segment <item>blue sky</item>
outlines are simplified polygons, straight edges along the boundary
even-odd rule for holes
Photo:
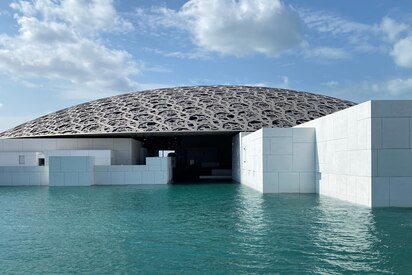
[[[0,4],[0,131],[44,114],[93,99],[128,92],[155,88],[188,85],[212,85],[216,84],[253,85],[287,88],[318,93],[359,102],[371,99],[412,99],[412,0],[366,0],[359,1],[249,0],[132,1],[128,0],[52,0],[12,1],[2,0]]]

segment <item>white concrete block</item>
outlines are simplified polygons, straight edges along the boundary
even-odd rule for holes
[[[94,166],[94,171],[97,172],[104,172],[108,171],[108,167],[103,165],[98,165]]]
[[[95,172],[94,174],[95,180],[95,184],[98,185],[110,185],[112,184],[111,177],[111,172]]]
[[[315,132],[316,134],[315,128],[311,127],[312,128],[305,128],[301,127],[303,128],[292,128],[293,134],[293,142],[315,142]]]
[[[272,137],[270,143],[270,153],[273,155],[289,155],[293,153],[292,137]]]
[[[81,138],[77,139],[77,144],[76,148],[79,150],[89,150],[93,149],[93,144],[92,139],[86,138]]]
[[[382,150],[378,150],[378,176],[383,177],[389,177],[391,176],[396,177],[400,177],[404,176],[407,177],[412,176],[412,171],[411,167],[412,161],[412,149],[384,149]]]
[[[34,185],[32,186],[41,185],[41,173],[39,172],[32,172],[30,173],[29,174],[29,185]]]
[[[409,133],[410,139],[410,148],[412,148],[412,118],[410,118],[410,125],[409,130],[410,128],[410,135]]]
[[[293,132],[292,128],[263,128],[263,137],[291,137],[293,136]]]
[[[52,186],[65,186],[65,173],[61,172],[51,172],[50,175],[50,180],[49,185]]]
[[[151,171],[161,171],[161,165],[148,165],[148,170]]]
[[[299,193],[316,193],[316,185],[315,174],[314,172],[308,173],[301,173],[303,172],[299,173]]]
[[[372,116],[375,117],[412,117],[412,101],[410,100],[375,100],[373,101],[372,102]]]
[[[300,181],[299,177],[299,173],[279,173],[279,193],[299,193],[299,181]]]
[[[293,157],[290,155],[267,155],[269,156],[264,156],[264,160],[265,168],[264,166],[265,171],[278,172],[292,171],[293,163]]]
[[[48,151],[57,150],[57,143],[56,139],[42,139],[42,151]]]
[[[111,172],[111,180],[112,184],[119,185],[124,185],[125,183],[125,172]]]
[[[78,185],[81,186],[89,186],[94,184],[94,180],[93,173],[89,172],[81,172],[79,173],[78,174]]]
[[[362,177],[358,176],[357,178],[356,176],[356,203],[369,207],[371,207],[371,177]]]
[[[64,172],[64,186],[78,186],[79,184],[79,176],[78,178],[79,173],[77,172]]]
[[[347,109],[343,111],[348,111],[350,112],[357,111],[357,118],[358,120],[362,120],[367,118],[371,118],[372,114],[370,113],[372,112],[371,109],[372,108],[371,101],[367,101],[367,102],[362,103],[355,106]]]
[[[380,118],[372,118],[371,124],[372,122],[371,129],[371,148],[373,149],[377,149],[382,148],[382,119]]]
[[[150,166],[155,165],[159,165],[160,167],[161,163],[161,159],[158,157],[147,157],[146,160],[146,165]]]
[[[114,148],[114,140],[111,138],[96,138],[92,140],[92,145],[94,150],[113,150]]]
[[[63,139],[56,139],[56,148],[59,150],[73,150],[77,149],[77,141],[76,139],[64,138],[65,139],[61,138]]]
[[[154,173],[154,183],[157,184],[166,184],[168,183],[164,181],[164,172],[163,172],[159,170]]]
[[[134,171],[132,172],[126,172],[125,175],[125,184],[129,184],[131,185],[138,184],[142,184],[142,176],[141,172],[138,172]]]
[[[148,171],[148,166],[144,165],[133,165],[133,171]]]
[[[114,150],[118,150],[129,151],[131,150],[131,139],[125,138],[116,138],[114,139],[113,140],[113,146]]]
[[[294,143],[293,146],[293,166],[292,171],[306,172],[310,171],[310,172],[314,171],[315,167],[315,144],[313,143]]]
[[[389,207],[390,205],[390,182],[388,177],[373,177],[372,180],[372,207]]]
[[[154,172],[150,171],[144,171],[142,174],[142,184],[154,184],[155,181],[154,176]]]
[[[279,193],[279,182],[278,173],[272,172],[264,172],[263,177],[263,193]]]
[[[40,139],[25,139],[23,140],[22,141],[22,151],[30,152],[31,151],[36,151],[38,152],[43,150],[42,145],[42,140]]]
[[[410,118],[382,118],[382,148],[410,148]]]
[[[395,207],[412,207],[412,177],[391,177],[390,180],[390,206]]]
[[[369,149],[368,144],[370,144],[369,138],[370,134],[368,133],[368,129],[370,129],[371,120],[370,118],[368,119],[359,120],[357,123],[357,130],[356,134],[357,138],[357,144],[355,148],[356,149]]]
[[[13,185],[12,174],[13,173],[7,172],[3,172],[1,175],[1,179],[0,179],[2,183],[2,185]]]
[[[3,141],[3,150],[6,152],[20,152],[23,150],[22,147],[22,140],[20,139],[6,139],[4,140]]]
[[[30,178],[29,173],[25,172],[20,172],[16,173],[12,173],[12,185],[29,185],[30,183]]]

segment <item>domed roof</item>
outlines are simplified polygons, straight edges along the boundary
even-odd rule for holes
[[[351,102],[326,96],[283,89],[245,86],[198,86],[157,89],[114,96],[84,103],[49,114],[18,126],[0,134],[4,138],[51,136],[117,134],[139,135],[181,132],[227,132],[254,131],[264,127],[291,127],[355,105]]]

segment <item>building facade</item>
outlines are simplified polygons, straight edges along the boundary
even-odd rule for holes
[[[173,182],[192,182],[216,180],[234,180],[264,193],[317,193],[370,207],[412,207],[412,101],[370,101],[357,105],[351,102],[314,94],[281,89],[238,86],[203,86],[163,89],[127,94],[93,101],[56,112],[26,123],[0,134],[0,185],[29,185],[74,186],[129,184],[165,184]]]

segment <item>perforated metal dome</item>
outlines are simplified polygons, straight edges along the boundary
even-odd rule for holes
[[[23,124],[0,134],[4,138],[80,135],[123,134],[134,134],[139,135],[178,132],[225,132],[254,131],[264,127],[291,127],[355,105],[351,102],[321,95],[283,89],[241,86],[196,86],[159,89],[132,93],[105,98],[78,105],[49,114]]]

